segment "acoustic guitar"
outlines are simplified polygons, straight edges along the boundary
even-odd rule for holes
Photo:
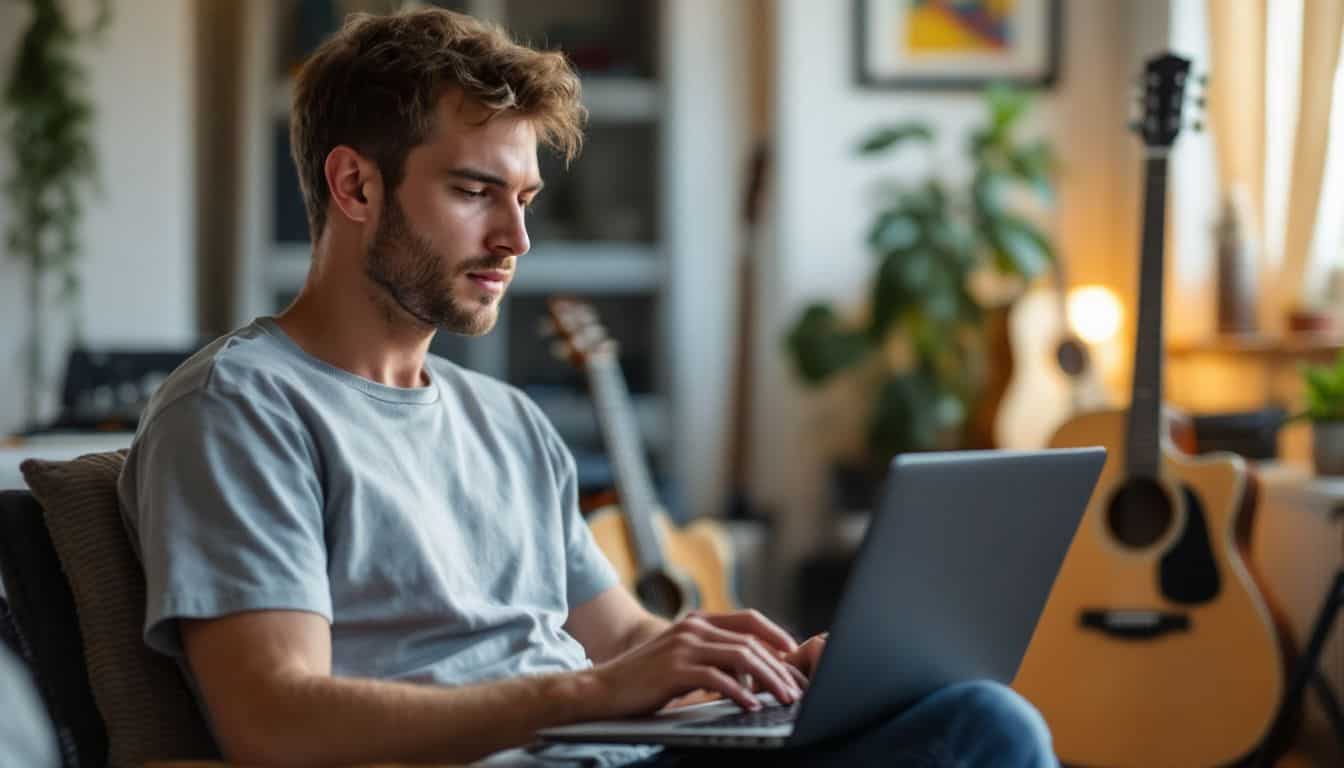
[[[699,520],[682,529],[674,525],[659,507],[626,383],[618,361],[617,348],[589,304],[573,299],[554,297],[548,299],[548,314],[559,354],[585,372],[598,422],[612,464],[619,506],[598,509],[587,518],[595,539],[625,585],[653,613],[673,620],[693,610],[726,611],[737,606],[730,587],[731,549],[726,533],[708,520]]]
[[[1075,414],[1100,407],[1105,401],[1105,393],[1086,345],[1070,328],[1067,315],[1067,279],[1062,258],[1052,260],[1051,284],[1034,286],[1014,303],[1007,317],[1007,328],[1010,376],[993,421],[995,447],[1010,449],[1035,449],[1045,446],[1054,430]]]
[[[1162,422],[1162,343],[1163,261],[1168,152],[1180,132],[1190,63],[1169,53],[1148,61],[1143,78],[1141,133],[1147,151],[1132,399],[1129,409],[1085,413],[1064,424],[1052,438],[1052,446],[1106,445],[1110,452],[1099,483],[1064,562],[1014,686],[1040,709],[1051,727],[1059,756],[1065,763],[1092,766],[1205,766],[1225,764],[1251,754],[1266,735],[1284,689],[1284,658],[1276,623],[1248,568],[1245,555],[1253,497],[1251,479],[1243,459],[1229,454],[1194,459],[1177,450]]]

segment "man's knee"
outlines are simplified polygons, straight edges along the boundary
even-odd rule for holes
[[[971,681],[948,688],[942,693],[955,701],[948,702],[959,714],[961,720],[981,738],[997,743],[997,748],[1011,751],[1025,759],[1027,764],[1056,765],[1049,729],[1043,717],[1033,705],[1009,687],[989,681]]]

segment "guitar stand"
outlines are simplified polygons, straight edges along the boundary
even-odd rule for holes
[[[1341,607],[1344,607],[1344,569],[1340,569],[1327,593],[1312,629],[1307,648],[1298,661],[1278,711],[1265,739],[1250,764],[1258,768],[1270,768],[1274,759],[1273,748],[1278,742],[1294,708],[1300,700],[1309,684],[1315,692],[1344,750],[1344,710],[1330,685],[1319,669],[1320,655]]]

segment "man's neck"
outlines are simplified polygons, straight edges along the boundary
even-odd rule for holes
[[[298,299],[275,318],[277,323],[286,334],[307,353],[327,363],[380,384],[399,387],[425,386],[424,360],[435,331],[412,319],[363,274],[363,270],[344,268],[324,269],[323,259],[334,258],[335,254],[318,255]]]

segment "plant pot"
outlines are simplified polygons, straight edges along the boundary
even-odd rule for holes
[[[1313,450],[1313,460],[1316,473],[1322,476],[1344,476],[1344,419],[1334,421],[1321,421],[1312,423]]]

